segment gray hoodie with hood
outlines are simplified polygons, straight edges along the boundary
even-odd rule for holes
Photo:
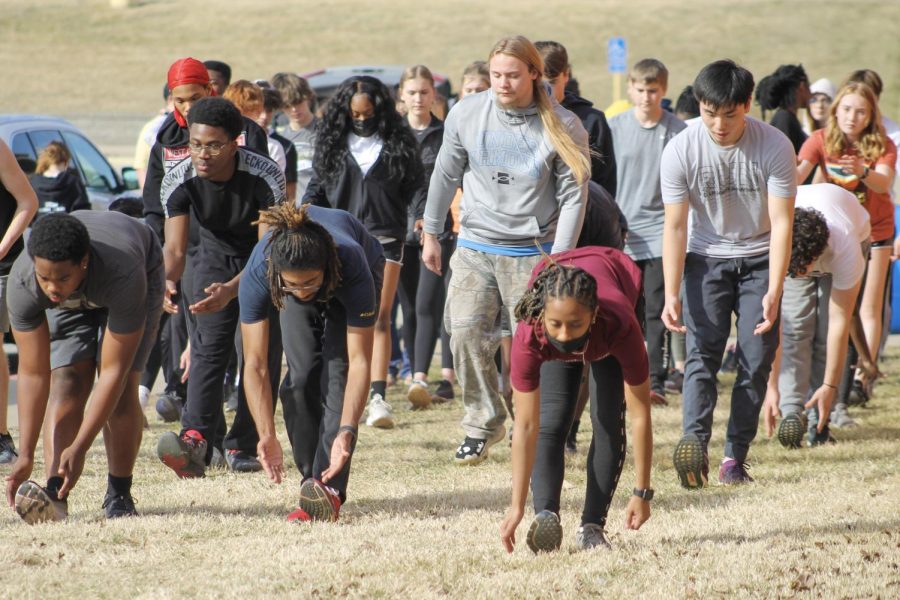
[[[437,235],[443,232],[448,210],[457,188],[464,188],[460,208],[460,239],[494,246],[519,247],[552,242],[552,254],[575,248],[583,222],[588,186],[577,182],[572,171],[556,151],[541,121],[536,104],[523,109],[504,108],[495,102],[493,92],[489,90],[466,97],[452,108],[445,121],[444,138],[431,179],[424,217],[424,232]],[[577,144],[588,154],[588,135],[577,116],[559,105],[551,96],[553,109]]]

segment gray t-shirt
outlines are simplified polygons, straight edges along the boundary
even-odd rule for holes
[[[770,225],[768,210],[768,196],[793,199],[796,193],[796,157],[790,141],[784,134],[770,125],[747,116],[745,129],[739,141],[731,147],[721,147],[713,141],[703,123],[689,126],[679,134],[665,147],[661,163],[661,189],[664,203],[673,204],[690,201],[690,231],[688,251],[711,257],[724,258],[755,256],[768,252]]]
[[[298,130],[292,130],[288,124],[278,132],[293,144],[297,153],[297,195],[294,201],[299,201],[303,196],[313,175],[313,158],[315,153],[316,133],[318,118],[316,118],[305,127]]]
[[[9,279],[8,306],[12,328],[21,331],[31,331],[40,326],[45,318],[45,310],[53,308],[75,310],[106,309],[108,313],[107,327],[111,332],[123,334],[131,333],[145,325],[149,308],[148,293],[156,293],[157,284],[152,280],[148,286],[148,274],[162,268],[162,251],[155,233],[143,222],[119,212],[76,211],[70,214],[85,224],[91,240],[87,273],[80,289],[58,304],[51,302],[36,282],[33,259],[24,251],[14,263]]]
[[[626,239],[625,251],[634,261],[662,257],[662,239],[664,220],[664,208],[660,186],[660,163],[664,147],[678,133],[686,127],[685,123],[667,111],[663,111],[661,119],[655,126],[647,128],[641,126],[632,109],[615,116],[609,120],[616,160],[618,185],[616,200],[627,220],[629,229]]]

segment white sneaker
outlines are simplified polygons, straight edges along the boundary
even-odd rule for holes
[[[410,384],[407,395],[407,398],[411,404],[413,409],[423,409],[429,407],[432,402],[432,398],[427,382],[420,380],[415,380]]]
[[[141,385],[138,390],[139,401],[141,408],[142,412],[146,409],[149,401],[150,389],[145,386]]]
[[[51,521],[62,521],[67,519],[67,501],[54,499],[46,490],[34,481],[29,480],[22,483],[17,490],[15,498],[15,509],[19,516],[28,524],[33,524]]]
[[[384,399],[381,394],[374,393],[370,398],[368,404],[368,415],[366,420],[366,424],[373,427],[389,429],[394,427],[394,421],[391,407]]]
[[[600,525],[591,523],[585,523],[577,530],[575,538],[576,545],[579,549],[588,550],[599,547],[607,549],[611,549],[611,545],[603,529]]]

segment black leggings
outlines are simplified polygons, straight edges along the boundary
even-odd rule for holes
[[[410,359],[413,373],[420,372],[428,374],[439,335],[441,342],[441,367],[448,369],[453,369],[453,359],[449,344],[449,335],[443,325],[443,314],[449,280],[449,261],[456,246],[455,239],[441,240],[442,275],[439,276],[428,270],[421,259],[421,247],[417,245],[406,245],[403,266],[401,270],[398,294],[403,312],[402,336],[407,353]]]
[[[605,526],[608,511],[623,467],[626,449],[624,383],[620,365],[614,357],[607,358],[590,363],[590,410],[593,434],[587,458],[587,487],[581,522]],[[558,514],[565,466],[565,442],[574,418],[583,367],[583,363],[552,361],[541,365],[540,429],[531,481],[535,513],[548,510]]]

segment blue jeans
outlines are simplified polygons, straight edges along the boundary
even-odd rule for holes
[[[765,334],[755,336],[752,331],[762,320],[762,300],[768,289],[769,277],[769,255],[723,259],[687,253],[684,272],[684,322],[687,328],[685,378],[683,389],[683,432],[697,434],[705,447],[709,441],[717,398],[716,379],[730,332],[732,312],[736,317],[737,341],[736,356],[737,368],[724,451],[725,457],[744,461],[757,431],[759,414],[765,395],[767,381],[778,344],[778,322]]]

